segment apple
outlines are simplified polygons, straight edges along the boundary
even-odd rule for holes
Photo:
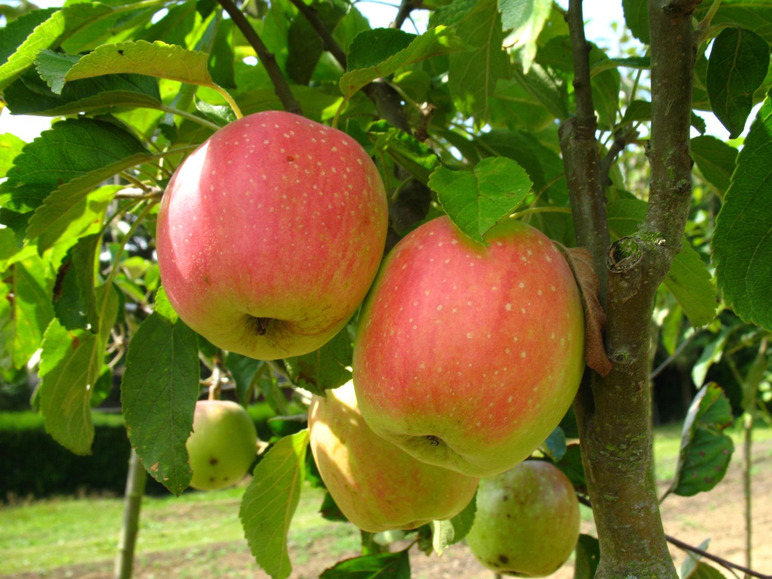
[[[343,514],[360,529],[371,532],[414,529],[432,520],[443,520],[451,518],[463,510],[473,498],[477,487],[477,479],[419,461],[372,432],[359,413],[353,384],[349,382],[337,389],[327,391],[326,397],[313,396],[309,412],[309,434],[311,450],[325,485]]]
[[[468,238],[446,217],[438,217],[418,227],[401,240],[388,255],[361,312],[353,357],[353,378],[362,415],[375,432],[421,460],[481,478],[504,472],[527,457],[554,430],[572,402],[584,371],[584,317],[579,291],[570,267],[554,244],[534,227],[509,218],[486,233],[487,247]]]
[[[196,402],[193,424],[193,431],[186,442],[192,474],[191,487],[201,490],[213,490],[235,485],[243,479],[256,457],[257,447],[257,435],[254,423],[245,409],[235,402],[222,400],[204,400]]]
[[[387,230],[387,200],[379,172],[363,148],[345,133],[290,113],[270,111],[247,116],[218,130],[178,167],[167,187],[159,209],[157,229],[157,252],[161,278],[170,302],[185,323],[220,348],[258,359],[273,359],[301,355],[319,348],[336,334],[359,307],[373,281],[383,255]]]
[[[557,467],[544,461],[528,460],[503,473],[490,478],[481,479],[477,495],[475,520],[466,538],[467,543],[475,557],[485,566],[499,573],[523,577],[544,577],[552,574],[568,560],[578,540],[580,529],[579,505],[572,483]]]

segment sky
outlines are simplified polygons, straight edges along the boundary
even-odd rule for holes
[[[584,2],[584,15],[586,23],[585,32],[587,39],[607,50],[610,56],[618,56],[618,44],[611,23],[623,21],[622,2],[598,2]],[[0,133],[9,132],[17,135],[29,142],[50,126],[51,119],[44,117],[10,115],[4,108],[0,113]],[[370,20],[374,26],[386,26],[393,19],[397,9],[398,1],[392,0],[391,5],[387,5],[381,0],[362,0],[356,5]],[[708,123],[708,132],[722,139],[728,138],[728,133],[715,118],[705,119]],[[58,6],[62,4],[61,0],[34,0],[39,7]],[[426,13],[418,12],[417,17],[419,24],[426,19]],[[568,0],[558,0],[558,4],[567,9]],[[409,23],[404,28],[410,32]]]

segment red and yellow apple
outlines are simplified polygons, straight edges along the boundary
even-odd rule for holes
[[[584,369],[584,317],[579,291],[570,267],[554,244],[537,229],[516,220],[505,220],[486,234],[487,247],[476,243],[461,233],[446,216],[426,222],[402,239],[387,256],[361,314],[354,348],[353,377],[360,409],[369,426],[378,434],[423,461],[473,476],[490,476],[505,471],[526,458],[555,428],[573,401]]]
[[[243,479],[256,457],[257,447],[257,435],[254,423],[245,409],[235,402],[222,400],[205,400],[196,402],[193,424],[193,431],[186,442],[192,474],[191,487],[200,490],[213,490],[235,485]]]
[[[473,498],[477,487],[477,479],[421,462],[374,434],[363,420],[358,408],[353,385],[349,383],[327,393],[326,397],[314,396],[309,411],[309,428],[310,446],[321,476],[328,490],[343,514],[354,524],[364,530],[374,532],[402,529],[413,529],[433,520],[443,520],[451,518],[463,510]]]
[[[220,129],[182,163],[167,186],[158,214],[157,249],[161,278],[171,304],[184,322],[218,347],[258,359],[272,359],[300,355],[315,350],[334,336],[345,324],[363,300],[375,276],[382,257],[387,229],[387,204],[383,185],[375,165],[361,146],[345,133],[290,113],[270,111],[247,116]]]
[[[579,505],[572,483],[556,466],[544,461],[528,460],[495,477],[481,479],[477,495],[475,520],[466,538],[467,543],[476,558],[485,566],[499,573],[524,577],[542,577],[551,575],[567,561],[576,545],[580,530],[580,516]]]

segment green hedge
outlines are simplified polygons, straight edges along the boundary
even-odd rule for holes
[[[42,416],[31,412],[0,412],[0,501],[7,501],[12,497],[32,497],[40,498],[55,495],[64,495],[82,492],[107,492],[120,494],[124,492],[130,452],[130,446],[123,423],[122,416],[93,412],[95,434],[91,456],[77,456],[61,446],[45,431]],[[267,404],[250,405],[249,411],[255,422],[261,439],[266,441],[272,434],[265,421],[274,414]],[[168,492],[163,486],[149,478],[147,488],[148,494],[162,494]]]

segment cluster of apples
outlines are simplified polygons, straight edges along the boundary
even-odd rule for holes
[[[387,198],[378,170],[362,146],[343,132],[286,112],[270,111],[247,116],[221,129],[183,162],[168,185],[158,214],[157,249],[161,276],[168,298],[184,322],[220,348],[266,360],[302,355],[318,349],[340,331],[361,306],[353,360],[353,382],[313,399],[309,412],[310,445],[323,480],[344,514],[363,530],[412,529],[432,520],[452,518],[466,507],[477,491],[480,479],[491,480],[521,464],[554,429],[572,402],[583,371],[584,321],[579,292],[571,270],[552,242],[539,231],[519,221],[507,220],[486,233],[484,246],[464,236],[446,216],[427,221],[402,239],[382,262],[388,224]],[[504,566],[498,557],[497,571],[528,572]]]

